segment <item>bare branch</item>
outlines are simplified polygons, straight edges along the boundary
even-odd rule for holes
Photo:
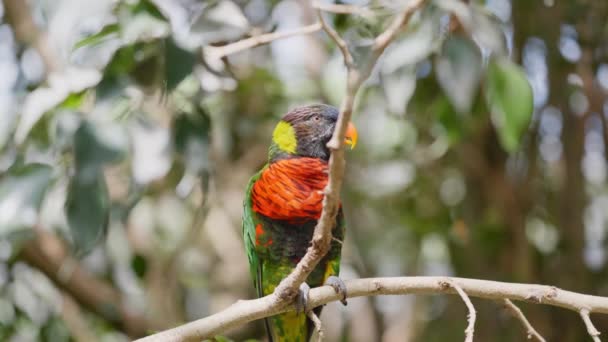
[[[374,43],[373,50],[382,52],[395,38],[398,33],[402,30],[409,21],[411,17],[417,10],[423,6],[426,0],[411,0],[408,4],[404,10],[397,16],[386,30],[376,38]]]
[[[345,65],[349,70],[355,67],[354,64],[354,60],[350,52],[346,43],[340,36],[324,19],[323,14],[321,10],[317,10],[317,15],[324,31],[325,31],[336,44],[340,50],[344,58]]]
[[[312,6],[314,8],[326,12],[338,14],[349,14],[358,15],[364,17],[370,17],[374,15],[373,11],[365,7],[360,6],[343,4],[327,3],[319,1],[313,1]]]
[[[534,338],[537,342],[545,342],[545,339],[538,333],[527,319],[519,307],[516,306],[511,300],[507,299],[503,299],[503,304],[506,309],[517,319],[521,322],[522,326],[525,328],[528,339]]]
[[[63,292],[62,295],[61,316],[73,339],[77,342],[96,341],[97,337],[94,335],[93,330],[79,306],[67,293]]]
[[[444,281],[439,284],[446,288],[453,288],[461,298],[467,307],[469,313],[467,317],[468,322],[468,326],[465,330],[465,342],[473,342],[474,331],[474,327],[476,320],[476,311],[469,297],[466,293],[457,283],[449,279]]]
[[[36,26],[27,1],[17,0],[3,0],[7,20],[14,30],[15,36],[19,42],[26,44],[31,44],[37,51],[40,55],[45,65],[46,70],[45,74],[47,75],[52,72],[60,70],[61,66],[55,52],[49,44],[47,33]]]
[[[365,296],[418,294],[423,295],[446,293],[457,294],[456,290],[452,287],[445,286],[446,279],[456,283],[469,296],[494,300],[508,299],[548,305],[565,308],[581,313],[584,308],[588,312],[608,314],[608,297],[593,296],[559,289],[552,286],[512,283],[462,278],[430,277],[395,277],[393,278],[372,278],[351,280],[345,281],[349,298]],[[229,329],[251,321],[274,315],[294,309],[293,305],[278,306],[275,293],[268,296],[252,300],[240,301],[215,314],[160,333],[143,338],[140,342],[162,341],[167,342],[196,341],[213,336]],[[308,307],[313,308],[341,299],[342,295],[336,293],[332,287],[327,286],[310,289]]]
[[[123,301],[120,293],[109,284],[93,276],[74,259],[68,255],[67,250],[62,241],[53,234],[41,229],[35,229],[36,237],[28,241],[20,251],[19,257],[29,264],[42,272],[53,281],[56,285],[67,293],[82,305],[105,319],[125,332],[132,337],[144,336],[150,329],[159,328],[154,326],[142,315],[135,312]]]
[[[323,340],[324,336],[323,327],[322,329],[322,324],[317,314],[312,310],[307,313],[307,315],[311,320],[313,323],[315,327],[316,335],[316,339],[313,340],[316,342],[320,342]]]
[[[588,333],[593,340],[595,342],[601,342],[600,336],[599,338],[600,333],[595,327],[592,322],[590,318],[590,311],[591,310],[584,308],[579,311],[579,312],[582,319],[586,326]]]
[[[232,54],[245,50],[270,43],[276,40],[292,37],[293,36],[309,34],[313,33],[321,29],[321,23],[315,23],[310,25],[295,29],[269,33],[259,35],[238,41],[234,43],[222,46],[205,46],[204,51],[209,54],[210,57],[219,59]]]

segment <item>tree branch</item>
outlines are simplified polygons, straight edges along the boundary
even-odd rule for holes
[[[350,52],[346,43],[332,27],[328,25],[324,19],[323,15],[321,10],[317,10],[317,15],[319,19],[321,25],[323,29],[330,37],[336,44],[340,50],[343,56],[345,65],[349,70],[355,67],[354,64],[354,60]]]
[[[430,277],[396,277],[392,278],[370,278],[345,281],[349,298],[380,295],[398,295],[417,294],[421,295],[440,294],[458,294],[452,286],[445,286],[446,281],[456,284],[469,296],[494,300],[508,299],[555,306],[579,312],[585,321],[589,321],[587,316],[590,312],[608,314],[608,297],[593,296],[564,290],[551,286],[502,282],[462,278]],[[167,342],[196,341],[213,336],[229,329],[251,321],[271,316],[294,309],[293,305],[288,305],[281,307],[277,306],[273,294],[261,298],[252,300],[240,301],[215,314],[157,334],[138,340],[142,342],[162,341]],[[308,308],[314,308],[341,299],[341,295],[336,293],[331,286],[323,286],[310,290]],[[590,330],[594,333],[598,330]]]
[[[229,44],[221,46],[205,46],[204,50],[208,53],[210,57],[219,59],[232,54],[259,46],[271,43],[273,41],[299,35],[310,34],[318,31],[322,28],[320,23],[316,23],[296,29],[268,33],[255,36]]]
[[[316,313],[314,311],[310,310],[307,314],[307,315],[313,323],[315,327],[316,335],[316,339],[313,339],[314,342],[320,342],[323,340],[324,336],[324,332],[322,327],[322,323],[320,319]]]
[[[27,263],[41,271],[58,286],[84,306],[102,317],[125,332],[132,337],[144,336],[149,330],[153,328],[143,316],[132,311],[122,300],[120,293],[110,285],[96,278],[85,269],[81,267],[77,261],[69,256],[63,243],[54,235],[40,229],[36,229],[36,237],[27,241],[20,252],[20,257]]]
[[[465,342],[473,342],[474,331],[474,327],[476,320],[476,311],[469,297],[463,289],[456,283],[452,281],[448,280],[441,283],[441,284],[445,289],[452,287],[461,298],[467,307],[469,313],[467,317],[468,321],[468,325],[465,331]]]
[[[374,43],[373,50],[382,53],[386,48],[395,38],[401,31],[409,21],[411,17],[417,10],[423,6],[426,0],[414,0],[410,1],[403,11],[396,17],[386,30],[375,39]]]
[[[601,342],[600,336],[599,338],[600,333],[595,327],[592,322],[590,318],[590,310],[586,308],[582,308],[579,312],[582,319],[587,329],[588,333],[593,340],[595,342]]]
[[[503,305],[514,317],[520,321],[522,325],[526,330],[527,338],[529,339],[534,338],[539,342],[546,342],[544,338],[538,333],[527,319],[519,307],[516,306],[511,300],[507,299],[503,299]]]

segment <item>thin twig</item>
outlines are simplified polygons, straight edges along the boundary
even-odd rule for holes
[[[539,342],[545,342],[545,339],[538,333],[525,316],[521,309],[514,304],[511,300],[504,298],[503,303],[504,307],[517,319],[521,322],[522,326],[525,328],[527,337],[528,339],[535,338]]]
[[[315,23],[310,25],[294,29],[277,32],[268,33],[255,36],[229,44],[222,46],[206,46],[203,48],[206,53],[208,53],[211,58],[219,59],[232,54],[262,45],[268,44],[276,40],[287,38],[299,35],[311,34],[318,31],[322,28],[320,23]]]
[[[586,326],[589,335],[590,335],[594,342],[601,342],[600,336],[599,338],[600,333],[595,327],[592,322],[590,318],[590,313],[589,309],[580,309],[580,315],[582,319]]]
[[[440,281],[440,285],[453,288],[461,298],[467,307],[468,311],[468,315],[467,317],[468,321],[468,325],[465,331],[465,342],[473,342],[474,331],[474,327],[476,320],[476,311],[469,297],[465,291],[455,282],[451,280],[445,281]]]
[[[307,315],[311,320],[315,326],[316,336],[315,342],[319,342],[323,341],[324,337],[324,332],[322,327],[322,323],[317,314],[312,310],[310,310],[307,314]]]
[[[321,25],[324,30],[336,44],[340,50],[344,58],[345,64],[348,70],[354,68],[354,60],[350,52],[346,43],[333,28],[329,25],[327,23],[324,19],[322,11],[319,9],[317,9],[317,15],[319,19]]]
[[[402,30],[409,21],[411,17],[417,10],[423,6],[426,0],[412,0],[405,8],[395,19],[386,30],[375,39],[374,43],[373,50],[379,51],[383,51],[395,38],[398,33]]]
[[[351,14],[358,15],[364,17],[370,17],[374,15],[373,11],[365,7],[353,5],[341,4],[329,3],[318,1],[312,1],[312,7],[319,10],[326,12],[337,14]]]

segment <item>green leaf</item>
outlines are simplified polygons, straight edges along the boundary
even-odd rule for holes
[[[85,46],[93,46],[98,45],[110,38],[114,36],[118,36],[119,30],[119,25],[115,23],[104,26],[99,32],[98,32],[79,41],[75,44],[74,49],[75,50]]]
[[[470,12],[472,21],[471,25],[473,37],[478,44],[488,50],[493,54],[503,56],[508,52],[507,44],[501,21],[490,11],[483,5],[472,4],[470,7],[471,11]]]
[[[16,231],[30,228],[36,224],[41,204],[47,189],[52,179],[52,167],[42,164],[29,164],[24,166],[10,169],[7,175],[0,180],[0,237],[12,233]]]
[[[77,172],[70,182],[65,207],[65,211],[75,250],[77,255],[83,255],[91,251],[95,245],[99,242],[106,232],[109,218],[109,197],[103,174],[100,170],[92,174],[83,174]]]
[[[146,0],[142,0],[137,2],[135,6],[132,9],[132,13],[136,14],[139,13],[145,13],[150,15],[160,20],[166,20],[165,16],[161,13],[157,6],[153,2],[153,1]]]
[[[176,117],[173,127],[174,144],[177,152],[183,155],[185,164],[188,169],[195,173],[205,170],[209,167],[209,160],[208,156],[209,150],[209,134],[211,121],[208,115],[202,111],[190,114],[182,113]]]
[[[78,172],[86,175],[90,173],[96,173],[102,165],[119,161],[125,156],[128,148],[128,139],[124,127],[117,124],[109,123],[95,123],[87,121],[83,121],[75,132],[74,139],[75,164]]]
[[[170,92],[177,87],[178,84],[187,76],[192,73],[196,60],[196,55],[192,52],[178,46],[172,38],[165,39],[165,70],[166,90]]]
[[[468,39],[460,37],[450,37],[444,44],[440,55],[436,60],[436,66],[437,78],[440,85],[456,110],[462,113],[466,113],[470,111],[474,99],[477,92],[482,70],[482,59],[480,50],[475,43]]]
[[[19,122],[15,131],[14,139],[19,146],[26,141],[32,129],[47,113],[51,112],[66,101],[71,94],[79,94],[92,87],[97,85],[101,79],[101,75],[99,71],[91,69],[68,68],[63,72],[54,75],[53,79],[54,81],[50,83],[50,87],[43,86],[36,89],[29,93],[25,98]],[[72,100],[68,100],[66,105],[70,105]]]
[[[525,73],[520,67],[505,58],[494,58],[490,60],[486,77],[485,90],[487,102],[492,114],[492,121],[498,133],[500,143],[506,151],[513,152],[518,148],[522,134],[526,131],[533,111],[533,96],[531,87],[527,80]]]
[[[193,21],[191,27],[191,31],[197,36],[199,45],[206,45],[214,42],[235,40],[239,38],[248,31],[249,27],[248,21],[238,5],[231,1],[227,0],[218,0],[220,1],[207,2],[198,16]]]
[[[440,124],[444,130],[449,142],[453,144],[461,140],[463,136],[464,128],[463,119],[456,111],[445,96],[442,96],[434,102],[432,111],[437,116]]]
[[[70,94],[59,106],[60,107],[64,109],[78,109],[83,103],[86,96],[86,91],[82,91],[82,92]]]
[[[167,37],[170,33],[170,27],[169,23],[148,12],[139,12],[122,23],[122,40],[127,44],[132,44],[138,42],[152,41],[161,38]]]

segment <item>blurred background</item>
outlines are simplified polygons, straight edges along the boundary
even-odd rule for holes
[[[241,237],[241,203],[248,178],[264,164],[273,126],[284,112],[297,105],[320,102],[338,106],[343,95],[345,71],[339,51],[323,32],[289,38],[226,56],[220,46],[266,32],[289,30],[316,23],[316,13],[306,0],[95,0],[3,0],[0,4],[0,341],[125,341],[217,312],[239,299],[254,297]],[[413,275],[449,275],[505,281],[547,284],[596,295],[608,295],[608,198],[606,154],[608,136],[608,2],[603,0],[470,0],[434,0],[413,17],[405,31],[385,53],[359,95],[354,121],[360,132],[358,148],[349,152],[343,198],[348,223],[342,266],[342,278]],[[327,341],[460,341],[464,335],[466,308],[455,296],[400,296],[350,299],[347,308],[332,302],[323,312]],[[358,61],[365,60],[371,40],[408,1],[346,1],[366,9],[358,14],[325,14],[328,21],[345,37]],[[557,308],[521,303],[521,307],[537,330],[550,341],[585,341],[589,338],[577,313]],[[497,302],[472,299],[478,310],[475,338],[480,341],[526,341],[524,330]],[[260,321],[224,333],[231,341],[266,340]],[[608,333],[608,316],[593,315],[596,328]]]

